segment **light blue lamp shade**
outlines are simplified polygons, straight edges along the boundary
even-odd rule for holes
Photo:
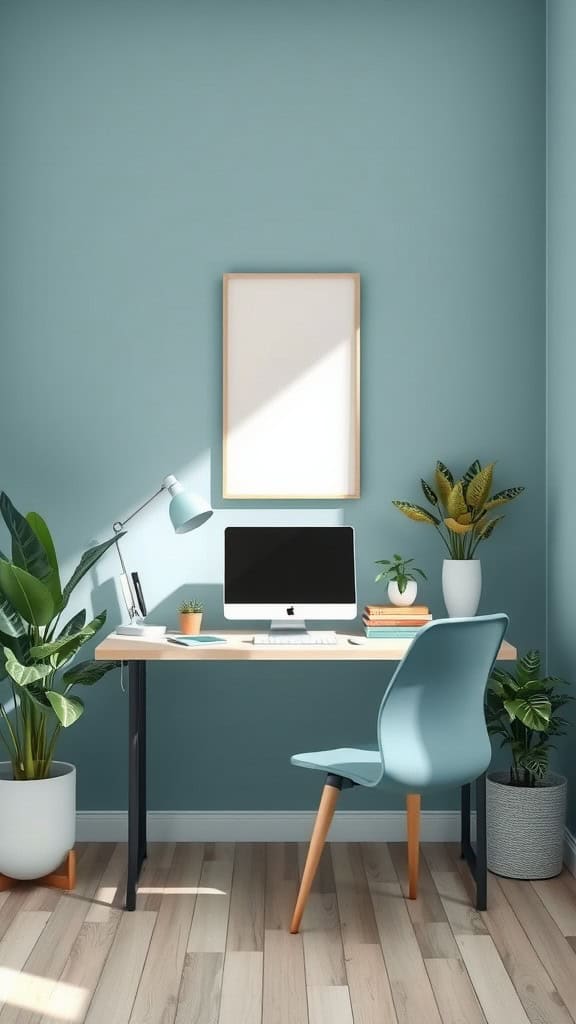
[[[202,497],[182,491],[173,496],[170,502],[169,509],[170,518],[176,533],[181,534],[188,532],[204,524],[213,514],[213,510]]]

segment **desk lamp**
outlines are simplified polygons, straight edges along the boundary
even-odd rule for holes
[[[133,519],[157,497],[166,490],[171,496],[169,514],[175,533],[180,534],[188,532],[204,524],[213,515],[213,510],[205,500],[198,495],[187,493],[174,475],[165,477],[159,490],[157,491],[123,521],[116,521],[113,525],[114,534],[120,535],[128,523]],[[130,623],[118,626],[116,632],[123,635],[139,636],[151,639],[162,635],[167,631],[165,626],[149,625],[141,621],[147,613],[145,602],[137,572],[128,573],[117,536],[116,545],[122,569],[121,582],[124,597],[127,607]]]

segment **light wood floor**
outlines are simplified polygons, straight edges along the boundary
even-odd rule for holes
[[[79,847],[78,886],[73,896],[28,887],[0,896],[0,1024],[85,1022],[95,1024],[415,1024],[573,1024],[576,1019],[576,879],[567,873],[549,882],[529,883],[490,878],[488,912],[479,914],[472,908],[468,875],[452,846],[423,844],[420,898],[415,902],[406,901],[405,845],[333,844],[326,850],[299,936],[290,936],[287,929],[306,847],[292,844],[153,845],[143,871],[136,912],[121,912],[125,865],[125,847],[92,844]]]

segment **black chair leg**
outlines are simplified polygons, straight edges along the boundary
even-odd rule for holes
[[[487,906],[487,843],[486,820],[486,772],[476,779],[477,834],[475,875],[476,887],[476,908],[480,911],[486,910]]]

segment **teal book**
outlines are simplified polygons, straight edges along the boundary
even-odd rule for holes
[[[365,627],[365,633],[368,638],[385,638],[396,639],[401,638],[403,639],[415,637],[420,629],[416,627]]]

